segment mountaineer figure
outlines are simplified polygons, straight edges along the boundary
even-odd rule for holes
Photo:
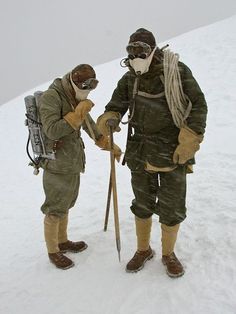
[[[81,126],[95,142],[97,146],[105,150],[109,150],[110,145],[108,136],[104,136],[98,131],[95,123],[89,114],[88,114],[94,105],[92,101],[87,98],[90,92],[96,88],[98,83],[94,69],[89,64],[80,64],[62,78],[57,78],[41,96],[39,110],[42,127],[45,137],[45,145],[50,149],[55,151],[55,160],[43,158],[39,165],[44,169],[43,176],[43,186],[45,194],[45,200],[41,208],[42,212],[45,214],[44,225],[44,230],[45,238],[49,259],[57,268],[66,269],[74,265],[73,261],[63,254],[68,251],[76,253],[87,249],[87,244],[83,241],[73,242],[68,239],[67,230],[69,209],[73,207],[78,197],[80,181],[80,173],[85,171],[85,160],[84,145],[81,135]],[[114,156],[119,160],[121,152],[118,146],[114,145]]]
[[[129,69],[119,81],[110,101],[105,108],[105,112],[98,118],[97,123],[99,129],[104,135],[108,134],[109,126],[113,125],[113,131],[120,131],[119,123],[128,123],[128,130],[126,150],[123,162],[127,164],[131,172],[131,183],[134,195],[131,208],[135,218],[137,241],[137,249],[133,257],[126,266],[126,272],[136,272],[143,268],[146,261],[153,257],[153,251],[150,245],[150,238],[153,214],[158,215],[161,226],[162,261],[166,268],[167,274],[172,277],[178,277],[184,274],[183,266],[175,254],[174,250],[178,232],[180,225],[186,217],[186,174],[192,171],[192,166],[195,162],[194,155],[198,151],[203,138],[206,125],[207,107],[204,95],[188,67],[183,63],[179,61],[179,56],[164,48],[157,47],[155,38],[152,33],[144,28],[140,28],[131,35],[126,49],[128,56],[124,60],[124,64]],[[128,112],[128,122],[121,121],[123,117]]]

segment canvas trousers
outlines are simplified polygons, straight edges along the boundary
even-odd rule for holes
[[[154,214],[158,214],[160,223],[170,226],[174,226],[182,222],[186,217],[186,166],[179,166],[170,172],[159,172],[151,173],[144,170],[135,171],[131,171],[131,184],[135,198],[132,202],[131,209],[135,216],[145,219],[150,217]]]
[[[63,174],[53,173],[44,169],[43,178],[43,186],[45,194],[45,200],[41,208],[42,212],[47,215],[48,214],[55,215],[63,218],[66,213],[67,214],[69,209],[73,207],[77,199],[79,191],[80,181],[80,174]]]

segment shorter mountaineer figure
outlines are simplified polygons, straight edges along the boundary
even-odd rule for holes
[[[186,174],[191,171],[195,154],[199,149],[205,131],[206,123],[207,107],[204,95],[188,67],[183,63],[178,61],[178,56],[170,51],[158,48],[153,34],[146,29],[140,28],[131,35],[126,48],[128,55],[124,62],[129,69],[119,81],[110,101],[105,108],[105,113],[98,118],[97,124],[102,134],[108,134],[108,126],[113,124],[113,131],[120,131],[119,123],[124,115],[128,112],[128,131],[126,151],[124,160],[131,171],[131,183],[134,195],[131,208],[135,218],[137,241],[137,249],[133,257],[128,263],[126,267],[127,272],[136,272],[143,268],[145,263],[153,257],[153,251],[150,245],[150,237],[153,214],[159,215],[159,220],[161,224],[162,238],[162,261],[166,268],[167,274],[172,277],[177,277],[184,274],[184,270],[174,251],[179,227],[186,217]]]
[[[108,136],[104,136],[98,131],[95,123],[89,114],[90,111],[94,105],[92,101],[87,98],[90,92],[96,88],[98,83],[94,69],[89,64],[80,64],[69,73],[62,78],[55,79],[51,86],[43,94],[40,99],[40,107],[39,111],[43,129],[45,136],[45,145],[49,148],[56,150],[56,160],[50,160],[45,159],[41,162],[41,166],[44,170],[43,175],[43,186],[46,198],[40,210],[45,214],[44,225],[44,230],[45,238],[49,259],[56,267],[63,269],[67,269],[74,266],[74,262],[63,254],[69,252],[77,253],[87,249],[87,244],[83,241],[73,242],[68,239],[67,230],[69,209],[73,207],[77,199],[79,190],[80,180],[80,173],[85,171],[85,160],[84,145],[81,135],[81,126],[95,142],[96,145],[105,150],[109,150],[109,140]],[[114,145],[114,156],[119,160],[121,152],[118,146]]]

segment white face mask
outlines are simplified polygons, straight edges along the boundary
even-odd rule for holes
[[[155,47],[149,56],[145,59],[140,58],[136,58],[132,60],[129,60],[129,62],[131,66],[134,70],[137,75],[141,75],[149,71],[149,68],[153,58],[153,56],[157,47]]]
[[[72,79],[71,74],[70,75],[70,81],[75,92],[75,96],[76,100],[81,101],[81,100],[85,100],[87,97],[90,91],[91,90],[83,90],[78,88],[75,84]]]

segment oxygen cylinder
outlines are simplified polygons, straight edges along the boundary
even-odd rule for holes
[[[39,100],[43,92],[39,91],[34,93],[34,95],[25,96],[24,101],[25,99],[26,115],[27,119],[25,124],[28,126],[30,142],[31,142],[32,149],[34,156],[34,163],[37,164],[41,158],[46,158],[51,160],[55,160],[56,159],[55,155],[55,151],[47,151],[45,144],[45,134],[43,133],[42,126],[39,115],[39,110],[38,110],[40,105]]]
[[[36,155],[40,155],[44,154],[42,141],[41,138],[41,128],[39,120],[37,107],[36,104],[36,100],[34,96],[30,95],[24,98],[27,115],[27,118],[26,123],[28,127],[29,130],[30,140],[33,152]]]

